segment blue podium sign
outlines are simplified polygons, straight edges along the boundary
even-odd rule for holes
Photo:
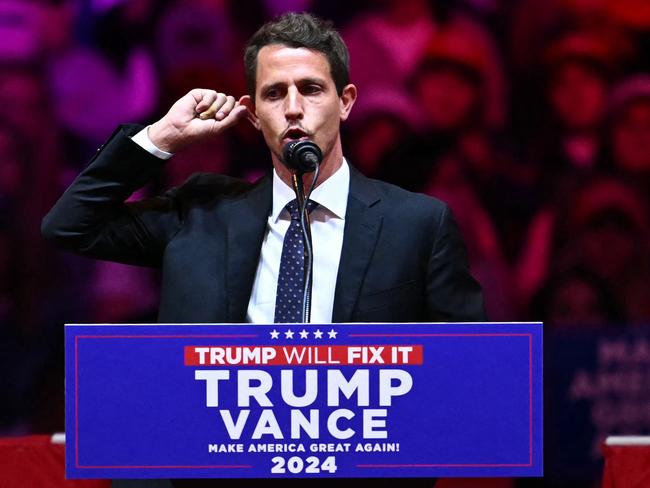
[[[256,478],[489,477],[542,476],[542,326],[538,323],[435,324],[229,325],[66,325],[66,473],[68,478]]]

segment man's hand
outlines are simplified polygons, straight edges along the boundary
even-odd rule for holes
[[[234,124],[245,115],[246,108],[230,96],[212,90],[202,89],[194,89],[177,101],[163,118],[151,125],[148,131],[148,136],[155,146],[162,150],[174,153],[188,145],[217,135]]]

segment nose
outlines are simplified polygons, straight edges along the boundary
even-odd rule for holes
[[[302,119],[303,115],[303,103],[302,97],[299,91],[296,87],[291,87],[288,91],[285,100],[285,118],[288,120],[298,120]]]

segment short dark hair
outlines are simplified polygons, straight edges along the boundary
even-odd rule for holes
[[[339,33],[333,28],[333,24],[307,13],[288,13],[263,25],[250,39],[245,50],[244,60],[248,90],[251,97],[255,98],[257,60],[260,49],[265,46],[275,44],[285,45],[294,48],[304,47],[321,53],[325,55],[329,63],[331,75],[334,80],[338,95],[342,95],[343,89],[349,82],[349,55],[348,50]]]

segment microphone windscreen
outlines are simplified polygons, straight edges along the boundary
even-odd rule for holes
[[[283,149],[283,161],[286,166],[293,170],[301,173],[314,171],[316,167],[322,160],[322,153],[320,149],[313,141],[306,140],[300,141],[292,141],[286,144]]]

